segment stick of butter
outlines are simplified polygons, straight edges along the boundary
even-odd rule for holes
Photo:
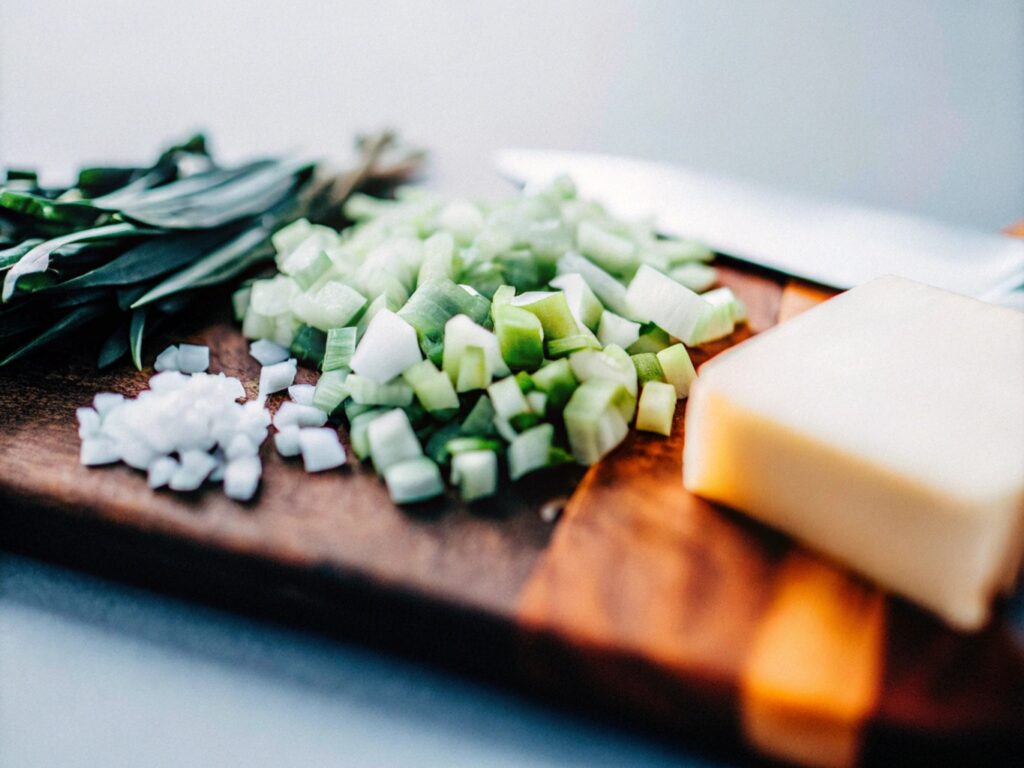
[[[953,294],[900,278],[882,277],[856,288],[723,353],[703,366],[691,389],[686,414],[683,484],[689,491],[743,511],[840,560],[884,586],[929,608],[960,629],[976,629],[986,622],[992,597],[1015,582],[1024,552],[1024,313]]]

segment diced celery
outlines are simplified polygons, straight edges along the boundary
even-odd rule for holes
[[[326,335],[323,331],[308,325],[301,325],[297,330],[290,346],[291,353],[297,358],[315,366],[320,366],[325,353]]]
[[[544,338],[550,341],[568,337],[579,333],[579,326],[570,309],[564,292],[558,291],[547,293],[536,292],[519,295],[512,299],[512,304],[534,314],[541,322]]]
[[[587,220],[579,224],[576,235],[577,245],[581,253],[607,272],[615,276],[629,277],[635,272],[638,262],[635,244],[629,240],[607,231]]]
[[[349,438],[353,451],[360,460],[366,459],[370,454],[370,449],[368,437],[368,427],[373,420],[388,412],[386,409],[373,408],[350,418]]]
[[[653,323],[648,323],[641,326],[639,338],[625,349],[631,354],[639,354],[647,352],[651,352],[656,353],[661,350],[666,348],[672,344],[671,337],[662,329]]]
[[[550,281],[550,285],[564,292],[571,312],[579,324],[587,327],[592,331],[597,331],[604,310],[600,302],[586,282],[578,272],[559,275]]]
[[[515,374],[515,378],[521,392],[525,395],[534,389],[535,385],[530,375],[525,371],[520,371]]]
[[[693,291],[700,293],[706,291],[714,285],[717,280],[717,273],[714,268],[698,262],[691,262],[672,268],[668,273],[672,279]]]
[[[469,436],[463,436],[450,438],[446,444],[447,453],[451,456],[455,456],[464,452],[486,450],[494,452],[501,448],[501,445],[497,439]]]
[[[422,449],[405,412],[400,409],[394,409],[380,415],[369,423],[367,437],[370,454],[376,472],[382,472],[391,466],[409,459],[422,456]]]
[[[497,490],[498,480],[498,463],[496,453],[492,450],[472,450],[455,454],[452,459],[451,482],[459,486],[461,498],[467,502],[495,495]]]
[[[398,310],[398,315],[413,327],[425,353],[428,349],[436,355],[440,347],[430,342],[443,342],[445,325],[453,317],[462,314],[467,316],[475,323],[482,323],[490,308],[489,302],[481,296],[473,296],[447,278],[437,278],[432,281],[421,285],[402,308]],[[441,356],[430,356],[434,362],[441,362]]]
[[[660,239],[650,243],[649,247],[656,250],[666,258],[670,266],[686,262],[699,261],[710,261],[713,257],[713,251],[702,243],[690,240]]]
[[[290,307],[295,316],[307,324],[323,331],[347,325],[366,304],[366,298],[346,284],[338,281],[330,281],[311,293],[297,293],[290,299]]]
[[[277,263],[281,272],[291,276],[303,291],[309,290],[312,285],[332,266],[331,260],[324,249],[324,245],[320,238],[314,237],[308,237],[297,248],[289,253],[278,256]]]
[[[572,371],[569,360],[564,358],[548,364],[541,368],[532,375],[532,379],[537,389],[547,395],[547,404],[554,410],[561,411],[570,398],[574,390],[578,387],[579,383]]]
[[[661,366],[667,382],[674,386],[678,399],[687,397],[691,383],[696,377],[696,372],[690,357],[684,345],[676,344],[656,353],[657,358]]]
[[[641,265],[627,290],[627,301],[639,319],[655,323],[660,327],[685,343],[690,343],[709,304],[696,293],[647,265]]]
[[[507,453],[510,476],[514,481],[529,473],[548,466],[549,460],[549,453],[554,435],[554,427],[550,424],[542,424],[526,430],[517,436],[510,442]]]
[[[382,384],[352,372],[346,377],[345,384],[353,401],[359,404],[368,405],[395,406],[407,406],[413,402],[413,390],[404,381],[396,380]]]
[[[676,391],[673,385],[664,382],[654,381],[649,381],[643,387],[638,405],[636,421],[636,429],[653,432],[667,436],[671,434],[673,418],[676,405]]]
[[[598,339],[603,346],[614,344],[627,349],[639,339],[641,326],[640,324],[622,317],[608,310],[603,310],[597,332]]]
[[[689,344],[698,345],[710,342],[727,336],[732,333],[735,328],[735,323],[733,319],[732,304],[715,304],[706,303],[705,308],[689,337]]]
[[[581,350],[600,350],[602,347],[601,343],[591,334],[580,333],[559,339],[549,341],[546,345],[546,349],[548,357],[553,358],[559,358],[564,357]]]
[[[574,375],[581,383],[594,379],[604,379],[621,383],[631,395],[635,396],[638,390],[636,370],[630,357],[618,347],[610,345],[601,351],[585,350],[571,354],[569,360]]]
[[[439,219],[440,226],[451,233],[457,242],[467,244],[472,241],[484,224],[483,216],[479,208],[471,202],[464,200],[453,200],[441,212]]]
[[[657,357],[654,353],[647,352],[638,354],[630,355],[635,368],[640,385],[642,386],[652,381],[659,382],[665,382],[665,377]]]
[[[509,420],[516,415],[530,412],[529,406],[515,378],[510,376],[491,384],[487,389],[492,404],[497,416],[504,419]]]
[[[531,251],[524,249],[514,249],[498,255],[495,260],[500,267],[504,281],[518,290],[527,290],[540,282],[540,273],[537,260]]]
[[[415,329],[400,316],[383,308],[372,319],[363,337],[358,343],[350,362],[351,369],[356,373],[378,383],[383,384],[392,380],[409,367],[422,359],[421,352]]]
[[[246,315],[250,300],[251,292],[251,284],[244,284],[232,293],[232,302],[233,316],[236,322],[242,322]]]
[[[460,270],[456,260],[455,243],[452,235],[446,232],[437,232],[425,241],[423,262],[419,270],[417,282],[418,286],[437,280],[445,280],[454,281]]]
[[[275,232],[270,239],[277,254],[289,253],[311,234],[313,228],[310,222],[303,217],[288,224]]]
[[[402,375],[403,379],[411,386],[418,400],[425,409],[431,412],[456,411],[459,407],[459,399],[450,379],[429,360],[423,360],[408,368]]]
[[[561,257],[558,261],[557,268],[559,274],[577,273],[581,275],[594,293],[606,308],[628,319],[637,320],[642,319],[636,316],[627,299],[627,289],[622,283],[580,254],[570,252]]]
[[[438,465],[424,455],[390,465],[383,473],[386,485],[393,502],[397,504],[415,503],[439,496],[445,491]]]
[[[326,413],[330,414],[337,410],[342,404],[349,394],[346,384],[348,373],[347,369],[338,369],[322,373],[316,385],[313,396],[313,405]]]
[[[484,349],[477,346],[466,346],[463,351],[462,357],[458,362],[458,373],[455,387],[457,392],[461,393],[484,388],[490,384],[492,377],[488,366]]]
[[[322,367],[325,372],[349,367],[355,350],[357,330],[355,326],[329,329],[327,335]]]
[[[460,365],[467,347],[476,346],[483,349],[489,377],[500,377],[508,375],[510,371],[501,355],[500,345],[495,334],[479,325],[466,315],[456,315],[445,324],[442,368],[455,383],[458,379]]]
[[[385,310],[393,311],[398,308],[390,300],[387,296],[379,296],[369,303],[361,314],[356,325],[357,331],[357,341],[362,338],[373,319],[380,311]]]
[[[516,289],[512,286],[508,285],[502,285],[497,288],[491,299],[491,316],[493,321],[495,311],[498,307],[510,304],[516,293]]]
[[[544,392],[537,390],[526,393],[526,399],[532,412],[540,416],[545,416],[548,397]]]
[[[509,368],[516,370],[527,368],[532,369],[540,365],[544,352],[542,323],[536,315],[525,309],[508,304],[494,306],[494,325],[502,356]]]
[[[571,448],[576,461],[585,465],[593,464],[621,443],[628,433],[627,419],[623,416],[620,401],[632,398],[621,384],[605,379],[593,379],[582,384],[576,389],[564,411],[564,418]]]

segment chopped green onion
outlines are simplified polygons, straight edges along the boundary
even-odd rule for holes
[[[671,269],[667,274],[675,281],[695,292],[700,293],[706,291],[714,285],[717,280],[717,273],[714,268],[698,262],[686,263]]]
[[[454,456],[469,451],[478,451],[485,450],[494,452],[500,449],[500,443],[495,439],[470,436],[461,436],[449,439],[446,443],[446,450],[449,455]]]
[[[543,336],[550,341],[568,337],[579,333],[579,326],[569,307],[565,294],[561,291],[547,293],[541,292],[534,292],[518,295],[512,299],[512,305],[523,309],[535,315],[540,321],[543,328]]]
[[[516,370],[537,368],[543,359],[544,349],[544,334],[541,320],[529,310],[509,304],[494,306],[494,325],[502,357],[511,369]]]
[[[496,453],[492,450],[470,450],[453,454],[451,469],[451,482],[459,486],[461,498],[467,502],[495,495],[497,490],[498,480],[498,463]]]
[[[601,344],[599,340],[591,334],[580,333],[559,339],[549,341],[546,346],[548,356],[551,358],[561,358],[582,350],[601,350]]]
[[[382,309],[372,319],[363,337],[359,342],[352,357],[350,366],[355,373],[381,384],[391,381],[405,370],[422,359],[421,353],[415,329],[399,315],[387,309]]]
[[[294,315],[302,321],[325,332],[330,329],[347,325],[366,304],[366,298],[343,282],[330,281],[311,293],[298,293],[290,300],[290,308]]]
[[[641,326],[640,330],[640,334],[637,340],[626,348],[630,354],[639,354],[647,352],[651,352],[656,353],[661,350],[666,348],[672,344],[671,336],[662,329],[653,323],[648,323]]]
[[[349,373],[347,369],[342,368],[323,372],[317,382],[313,396],[312,404],[316,407],[328,414],[334,413],[349,395],[346,383]]]
[[[561,411],[569,400],[572,394],[578,386],[579,382],[573,373],[569,360],[564,358],[545,365],[533,374],[532,379],[537,389],[547,395],[547,404],[554,410]]]
[[[598,339],[602,346],[610,344],[615,344],[623,348],[627,349],[639,340],[641,324],[622,317],[605,309],[601,314],[597,334]]]
[[[633,399],[621,384],[605,379],[593,379],[582,384],[576,389],[563,412],[570,445],[576,461],[584,465],[592,465],[621,443],[628,433],[628,423],[622,412],[621,402]]]
[[[494,433],[494,427],[493,420],[495,416],[495,412],[489,397],[485,394],[478,399],[465,418],[460,428],[460,432],[465,435],[487,436]]]
[[[649,381],[643,387],[638,405],[636,421],[636,429],[653,432],[667,436],[671,434],[673,418],[677,400],[675,388],[671,384],[657,381]]]
[[[392,464],[383,470],[384,479],[393,502],[397,504],[415,503],[439,496],[444,492],[444,485],[437,464],[425,456],[420,456]],[[380,420],[373,423],[379,424]]]
[[[477,346],[467,346],[464,350],[461,358],[458,363],[458,374],[455,388],[458,393],[462,393],[485,388],[490,384],[492,377],[488,366],[484,349]]]
[[[696,293],[647,265],[642,265],[631,282],[627,294],[627,301],[641,320],[653,322],[673,336],[689,344],[695,343],[693,337],[710,305]]]
[[[369,450],[375,470],[379,473],[394,465],[409,459],[422,457],[422,449],[405,412],[400,409],[394,409],[380,415],[369,423],[367,434]]]
[[[496,414],[499,418],[510,420],[516,415],[530,412],[530,407],[515,377],[507,377],[488,386],[487,391]]]
[[[421,405],[429,412],[456,412],[460,406],[458,396],[448,376],[437,368],[429,359],[418,362],[403,372],[402,377],[412,388]]]
[[[356,345],[356,329],[354,326],[330,329],[327,333],[322,368],[325,372],[349,368]]]
[[[651,381],[661,382],[665,382],[665,376],[657,357],[654,353],[639,353],[630,356],[636,370],[638,379],[641,387]]]
[[[345,386],[354,402],[363,405],[394,406],[404,407],[412,403],[414,394],[412,389],[405,382],[398,379],[382,384],[355,373],[350,373],[345,380]]]
[[[323,331],[308,325],[301,325],[295,335],[290,348],[291,354],[303,361],[319,367],[325,355],[326,335]]]
[[[691,383],[697,375],[690,357],[685,347],[681,344],[677,344],[655,353],[663,371],[666,381],[674,386],[678,399],[687,398]]]
[[[629,240],[609,232],[588,221],[580,222],[577,231],[577,244],[581,253],[610,274],[622,277],[630,277],[636,269],[638,263],[635,245]]]
[[[600,302],[581,275],[577,273],[560,274],[549,282],[551,286],[563,291],[570,309],[577,322],[593,331],[597,331],[604,310]]]
[[[541,424],[525,431],[515,437],[510,443],[508,450],[509,473],[512,480],[516,480],[529,473],[549,465],[549,455],[554,435],[554,427],[550,424]]]

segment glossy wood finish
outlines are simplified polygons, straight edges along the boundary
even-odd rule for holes
[[[758,753],[819,764],[846,764],[857,759],[884,764],[905,755],[958,756],[1001,758],[1020,750],[1024,731],[1024,642],[1003,623],[969,639],[804,552],[774,532],[686,494],[681,485],[682,407],[670,438],[636,434],[596,468],[546,473],[505,488],[498,499],[469,508],[452,497],[413,509],[396,509],[371,470],[356,466],[312,477],[265,445],[263,490],[253,504],[237,505],[211,489],[186,497],[148,490],[142,474],[124,467],[79,468],[73,411],[101,389],[135,393],[146,378],[124,367],[99,375],[89,359],[69,349],[70,365],[57,370],[33,361],[0,373],[0,538],[4,545],[245,611],[301,623],[432,658],[611,718],[736,755]],[[700,361],[826,297],[820,290],[785,284],[775,276],[725,264],[720,274],[748,302],[752,321],[731,338],[697,352]],[[241,377],[253,395],[258,369],[241,338],[223,315],[212,314],[182,335],[212,346],[212,369]],[[555,527],[542,521],[537,510],[573,494]]]

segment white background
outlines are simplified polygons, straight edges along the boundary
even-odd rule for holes
[[[434,151],[437,178],[445,187],[473,192],[499,189],[487,164],[490,150],[508,144],[609,151],[669,160],[827,195],[877,203],[993,230],[1024,215],[1024,4],[1018,0],[856,0],[646,2],[553,0],[426,2],[280,2],[0,0],[0,159],[69,170],[85,159],[149,159],[161,143],[199,125],[210,129],[217,147],[230,155],[288,148],[343,154],[354,130],[390,125]]]
[[[353,131],[391,125],[433,151],[435,182],[452,190],[493,193],[503,190],[487,164],[491,150],[509,144],[608,151],[673,161],[825,195],[876,203],[994,230],[1024,216],[1024,4],[1017,0],[927,2],[912,0],[697,2],[338,2],[133,2],[110,0],[0,0],[0,163],[37,164],[58,177],[85,161],[148,161],[162,143],[202,126],[228,157],[289,148],[344,156]],[[446,765],[671,764],[679,755],[402,662],[93,580],[0,553],[0,766],[279,765]]]

